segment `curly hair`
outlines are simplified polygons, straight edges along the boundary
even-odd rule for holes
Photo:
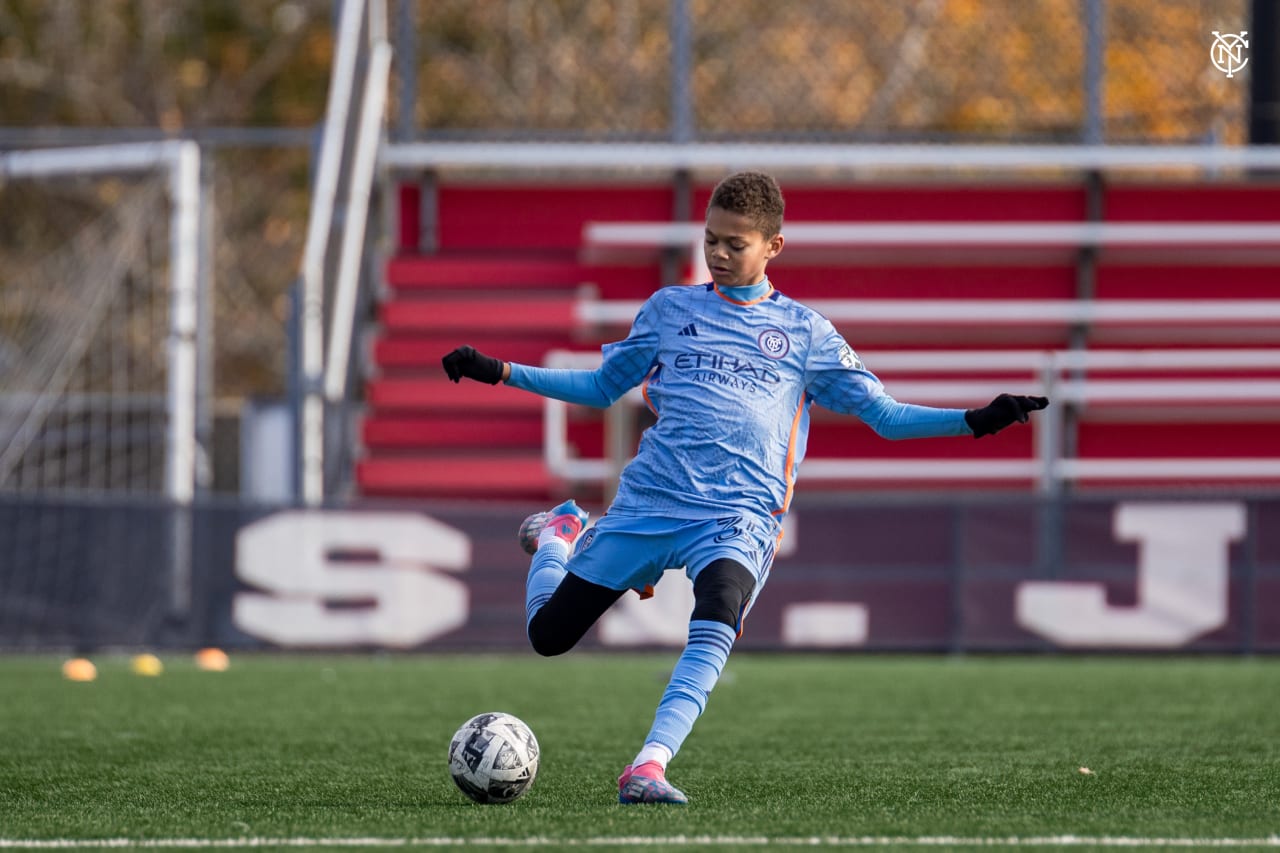
[[[779,186],[773,177],[764,173],[747,171],[733,174],[725,178],[715,187],[708,204],[708,211],[715,206],[733,213],[746,216],[767,241],[781,232],[785,203]]]

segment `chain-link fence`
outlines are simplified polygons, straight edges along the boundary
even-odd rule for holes
[[[1215,34],[1249,31],[1249,0],[973,0],[807,0],[782,6],[769,0],[618,0],[600,3],[442,0],[397,0],[392,32],[397,34],[395,129],[400,140],[469,136],[519,138],[713,140],[769,139],[874,141],[1057,142],[1244,142],[1248,123],[1248,71],[1228,76],[1211,62]]]

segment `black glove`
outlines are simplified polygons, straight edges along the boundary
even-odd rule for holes
[[[442,364],[449,379],[456,383],[463,377],[494,385],[502,381],[505,363],[502,361],[479,352],[468,344],[455,349],[442,358]]]
[[[1023,396],[1004,393],[998,396],[986,407],[968,410],[965,414],[965,420],[973,432],[975,438],[993,434],[1014,423],[1027,423],[1030,412],[1046,408],[1049,403],[1048,398],[1039,396]]]

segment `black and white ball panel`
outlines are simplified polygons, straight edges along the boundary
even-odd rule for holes
[[[505,803],[513,801],[529,789],[537,773],[539,758],[539,748],[535,737],[527,725],[512,715],[499,712],[492,712],[478,715],[465,723],[452,738],[449,751],[450,774],[461,791],[479,803]]]

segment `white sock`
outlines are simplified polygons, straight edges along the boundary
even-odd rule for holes
[[[557,545],[562,548],[567,558],[570,552],[570,545],[563,539],[558,536],[555,527],[548,526],[540,533],[538,541],[538,548],[540,549],[548,545]]]
[[[665,770],[673,755],[670,749],[663,745],[655,742],[647,742],[637,755],[632,766],[637,767],[644,763],[652,761],[658,763]]]

